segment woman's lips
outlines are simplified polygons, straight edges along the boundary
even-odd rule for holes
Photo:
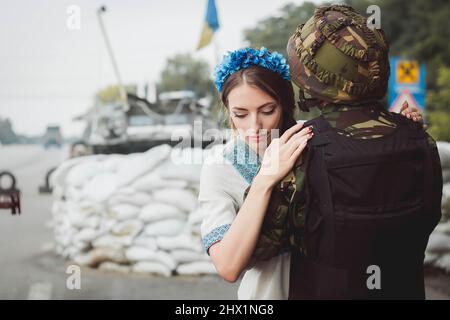
[[[249,136],[249,140],[250,139],[254,141],[259,141],[266,137],[265,135],[260,135],[256,136]]]

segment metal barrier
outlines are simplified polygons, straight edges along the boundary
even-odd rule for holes
[[[7,188],[3,188],[1,182],[0,185],[0,209],[11,209],[13,215],[21,213],[20,204],[20,190],[16,189],[16,180],[14,176],[11,172],[7,171],[2,171],[0,174],[0,183],[3,177],[8,176],[11,180],[11,185]]]

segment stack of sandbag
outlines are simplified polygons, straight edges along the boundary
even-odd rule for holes
[[[426,251],[424,264],[431,265],[446,271],[446,272],[450,272],[450,220],[446,220],[448,221],[441,222],[435,229],[430,236]]]
[[[443,172],[443,182],[444,184],[443,188],[442,207],[444,218],[443,220],[446,220],[450,218],[450,142],[438,141],[437,144]]]
[[[199,275],[217,273],[209,257],[203,250],[200,233],[200,225],[204,215],[197,207],[200,172],[203,159],[211,152],[217,152],[221,145],[210,150],[173,148],[167,145],[160,145],[145,152],[126,155],[102,155],[88,156],[71,159],[60,165],[51,176],[51,183],[55,199],[52,210],[54,232],[57,252],[78,264],[110,271],[150,273],[166,276],[177,274]]]
[[[443,174],[442,207],[442,214],[443,216],[441,221],[430,236],[426,252],[425,261],[425,265],[432,265],[448,272],[450,272],[450,196],[450,143],[446,142],[440,141],[437,143]]]

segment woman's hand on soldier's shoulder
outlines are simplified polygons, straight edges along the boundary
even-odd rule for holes
[[[306,146],[307,142],[313,135],[312,128],[310,127],[302,128],[304,123],[298,123],[285,131],[281,137],[273,139],[265,151],[260,169],[257,175],[257,179],[266,183],[271,187],[275,186],[280,181],[291,171],[298,158]]]

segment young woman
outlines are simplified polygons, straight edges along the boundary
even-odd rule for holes
[[[221,95],[221,100],[229,115],[229,124],[234,134],[221,153],[215,155],[204,163],[201,174],[199,200],[199,205],[205,216],[201,226],[202,239],[205,250],[210,256],[219,275],[228,282],[235,282],[244,270],[246,271],[238,291],[238,299],[287,299],[289,292],[289,279],[290,253],[288,247],[283,247],[268,259],[258,259],[254,253],[262,237],[269,239],[270,235],[261,233],[265,215],[272,199],[271,195],[279,183],[293,170],[313,133],[311,128],[302,128],[302,122],[296,122],[294,118],[295,101],[288,68],[286,61],[280,54],[268,52],[265,48],[258,50],[247,48],[230,52],[216,70],[216,86]],[[421,115],[408,108],[405,113],[419,121]],[[257,249],[264,251],[272,249],[264,246]]]

